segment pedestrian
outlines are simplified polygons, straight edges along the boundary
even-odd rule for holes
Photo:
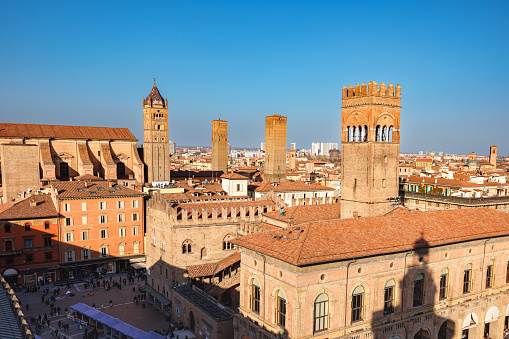
[[[57,315],[61,313],[60,312],[61,309],[59,305],[57,308]]]
[[[57,330],[56,328],[54,332],[56,337],[58,337],[58,327]]]
[[[62,322],[60,319],[58,322],[58,327],[61,328],[62,326]]]
[[[50,326],[50,321],[48,318],[47,323],[48,329]]]
[[[113,305],[113,304],[112,300],[109,301],[110,307],[114,306]]]
[[[29,309],[29,305],[27,302],[26,307],[27,312]]]

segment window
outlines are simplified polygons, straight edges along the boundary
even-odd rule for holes
[[[327,294],[323,293],[316,298],[314,305],[314,332],[319,332],[328,329],[328,303],[329,303]]]
[[[139,219],[139,214],[137,213],[133,213],[132,216],[132,221],[138,221]]]
[[[228,241],[234,238],[235,237],[231,234],[228,234],[223,240],[223,250],[229,250],[234,249],[234,244]]]
[[[132,203],[132,208],[138,208],[139,206],[139,201],[137,200],[133,200]]]
[[[364,299],[364,288],[360,285],[354,289],[352,296],[352,322],[361,321],[363,320],[364,311],[363,307]]]
[[[486,276],[486,288],[490,288],[494,286],[494,261],[492,260],[491,259],[488,263],[487,267]]]
[[[44,228],[46,229],[50,229],[50,223],[51,222],[47,221],[45,222],[44,223]]]
[[[237,192],[241,191],[241,184],[237,184],[236,187]]]
[[[24,227],[25,229],[25,231],[30,231],[31,227],[30,223],[25,223]]]
[[[25,239],[25,248],[32,248],[32,239]]]
[[[394,313],[394,306],[395,286],[395,281],[392,279],[386,283],[384,290],[384,315]]]
[[[251,290],[250,307],[253,312],[258,313],[260,312],[260,293],[261,287],[259,282],[257,279],[253,279],[251,283]]]
[[[442,300],[448,298],[448,290],[449,274],[449,270],[445,267],[441,272],[440,280],[439,295],[439,299]]]
[[[413,288],[413,307],[422,306],[424,302],[424,292],[425,280],[424,275],[421,273],[415,277]]]
[[[183,242],[182,247],[182,253],[185,254],[190,253],[192,252],[192,248],[191,241],[189,240],[187,240]]]
[[[82,225],[87,225],[88,221],[88,216],[86,215],[82,215]]]
[[[125,214],[121,213],[119,214],[118,214],[117,218],[117,222],[125,222]]]
[[[124,201],[117,201],[117,208],[119,209],[123,209],[124,207]]]
[[[101,201],[100,203],[99,201],[99,209],[101,210],[105,210],[107,207],[107,205],[105,201]]]
[[[464,271],[463,288],[463,292],[464,294],[469,293],[472,291],[472,273],[473,271],[472,264],[467,264],[465,267]]]
[[[101,257],[106,257],[108,254],[108,248],[106,247],[101,247]]]
[[[70,217],[65,217],[65,226],[70,226],[74,223],[72,223],[72,218]]]
[[[52,260],[53,259],[52,252],[45,252],[45,260],[48,261]]]
[[[126,228],[124,227],[120,228],[119,229],[119,237],[125,237],[126,235]]]
[[[122,162],[118,162],[117,165],[117,178],[123,178],[125,175],[125,164]]]
[[[107,223],[107,215],[103,215],[105,214],[101,215],[100,214],[99,222],[102,223]]]
[[[101,229],[100,232],[100,238],[103,239],[107,238],[108,237],[107,233],[107,229]]]
[[[47,247],[48,247],[52,246],[52,242],[51,237],[45,237],[44,240],[44,246]]]
[[[72,232],[68,232],[64,235],[66,235],[66,240],[67,242],[71,242],[74,241],[74,237]]]
[[[119,244],[119,255],[125,255],[125,245],[123,244]]]
[[[277,295],[276,306],[276,324],[282,327],[285,327],[286,321],[286,306],[287,308],[286,298],[283,291],[279,290]]]
[[[86,211],[87,209],[87,203],[86,202],[82,202],[81,204],[82,208],[82,211]]]
[[[133,245],[133,253],[135,254],[139,253],[139,242],[134,242]]]
[[[166,251],[166,244],[163,240],[161,243],[161,250]]]
[[[64,162],[60,162],[59,166],[60,174],[61,177],[65,177],[65,178],[69,177],[69,168],[68,164]]]
[[[73,261],[74,259],[74,252],[72,251],[66,251],[66,261],[69,262]]]
[[[83,256],[83,260],[86,260],[90,258],[90,253],[89,249],[84,249],[82,250]]]
[[[88,230],[85,230],[81,232],[81,235],[82,239],[80,240],[87,240],[89,239],[88,234]]]
[[[67,212],[71,211],[71,207],[70,203],[65,203],[64,206],[64,211]]]
[[[138,229],[138,227],[133,227],[132,231],[132,235],[135,236],[137,236],[139,234]]]
[[[509,261],[508,261],[506,269],[506,283],[509,283]]]
[[[5,224],[4,229],[5,233],[10,233],[11,231],[11,225],[9,224]],[[508,266],[509,268],[509,264],[508,262]],[[509,278],[509,275],[508,276]]]
[[[33,262],[33,255],[31,254],[29,254],[25,256],[25,262],[30,263],[28,262]]]

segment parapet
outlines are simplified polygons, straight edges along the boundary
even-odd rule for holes
[[[366,83],[362,83],[362,85],[356,84],[355,86],[351,85],[348,87],[344,86],[342,90],[342,99],[348,99],[356,97],[375,96],[386,97],[401,98],[401,87],[398,83],[395,88],[391,83],[387,86],[382,82],[379,87],[376,81],[370,81],[366,86]]]

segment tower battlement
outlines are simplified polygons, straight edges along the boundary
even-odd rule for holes
[[[386,86],[387,85],[383,82],[378,85],[376,81],[371,81],[366,85],[365,81],[361,86],[357,83],[355,86],[351,85],[348,87],[344,86],[342,89],[342,100],[349,99],[360,97],[373,96],[401,98],[401,87],[399,84],[394,87],[392,83]]]

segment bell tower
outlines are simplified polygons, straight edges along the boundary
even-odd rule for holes
[[[393,208],[390,198],[398,196],[399,190],[398,168],[399,164],[400,132],[401,86],[386,85],[382,82],[379,87],[376,82],[353,86],[343,87],[342,92],[341,170],[341,218],[366,217],[381,215],[389,211]]]
[[[144,144],[143,145],[143,151],[144,161],[147,167],[147,180],[149,183],[155,181],[170,181],[170,176],[169,159],[170,155],[169,150],[169,137],[168,106],[167,99],[164,100],[156,86],[155,78],[154,84],[150,93],[143,101]]]

